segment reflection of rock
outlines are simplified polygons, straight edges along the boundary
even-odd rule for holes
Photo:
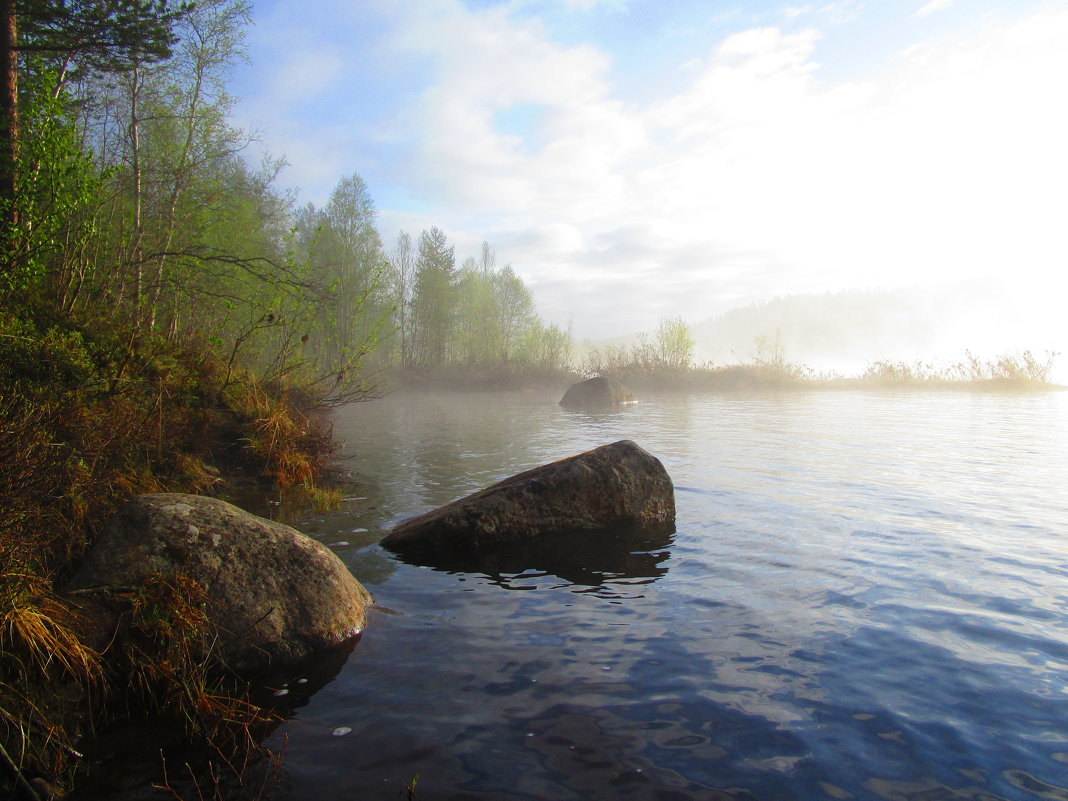
[[[609,378],[599,376],[572,385],[566,392],[560,402],[560,406],[570,409],[589,410],[597,411],[615,408],[621,404],[635,401],[633,394],[621,384]]]
[[[197,582],[207,593],[209,618],[222,634],[216,651],[232,670],[255,673],[271,665],[286,664],[349,639],[363,628],[370,596],[335,554],[326,547],[287,526],[260,518],[219,500],[192,495],[158,494],[137,496],[118,512],[95,542],[68,589],[82,591],[135,588],[153,574],[181,574]]]
[[[241,782],[243,787],[265,787],[277,780],[277,765],[270,759],[253,759],[243,764],[240,777],[229,776],[225,771],[219,776],[215,752],[207,751],[212,760],[186,762],[182,771],[159,775],[161,756],[181,755],[182,759],[190,759],[188,733],[169,718],[149,720],[124,721],[121,725],[108,728],[83,743],[88,763],[94,767],[79,778],[77,797],[116,799],[131,801],[158,797],[149,789],[165,782],[175,799],[204,798],[202,790],[206,781]],[[265,742],[321,689],[336,679],[360,638],[351,638],[336,647],[325,649],[287,666],[284,672],[271,671],[257,677],[247,696],[253,704],[271,713],[248,732],[255,741],[241,739],[233,746],[246,749]],[[248,794],[235,787],[219,786],[212,798],[247,798]],[[239,750],[236,756],[254,756]],[[163,758],[165,770],[169,759]]]
[[[410,558],[411,562],[450,572],[482,573],[508,589],[515,576],[532,570],[556,576],[574,586],[599,587],[616,583],[647,583],[663,577],[669,568],[663,564],[670,556],[669,549],[673,541],[674,525],[668,523],[650,527],[621,526],[576,536],[571,533],[551,534],[525,541],[502,543],[487,547],[476,553],[466,552],[453,553],[444,551]]]
[[[672,482],[659,460],[629,440],[624,440],[530,470],[433,511],[400,524],[381,541],[385,547],[403,554],[451,554],[477,552],[497,543],[522,541],[550,533],[599,530],[622,525],[651,526],[674,523],[675,507]]]
[[[249,698],[260,708],[271,708],[277,717],[264,732],[264,738],[298,708],[305,706],[313,695],[336,679],[358,642],[359,638],[352,638],[338,646],[318,651],[305,658],[286,666],[281,670],[275,670],[258,676]]]

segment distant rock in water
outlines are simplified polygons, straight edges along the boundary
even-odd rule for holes
[[[589,410],[595,411],[611,409],[616,407],[623,403],[634,402],[635,398],[629,390],[618,382],[602,376],[598,376],[575,384],[568,388],[559,405],[568,409]]]
[[[221,633],[216,652],[230,669],[246,674],[293,662],[320,650],[341,644],[359,633],[365,625],[365,610],[373,599],[331,550],[288,526],[264,519],[219,500],[200,496],[168,493],[136,496],[115,515],[95,542],[67,590],[78,591],[136,588],[153,574],[173,575],[179,573],[199,583],[207,593],[209,618]]]
[[[474,553],[486,547],[554,533],[602,530],[618,525],[657,526],[675,522],[675,502],[672,482],[660,460],[629,440],[624,440],[526,471],[445,506],[400,524],[382,540],[382,545],[403,555],[434,553]]]

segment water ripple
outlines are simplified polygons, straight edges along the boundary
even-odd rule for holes
[[[539,396],[480,397],[477,414],[450,398],[397,398],[356,407],[336,427],[361,458],[357,493],[367,502],[317,526],[324,541],[352,541],[339,552],[382,603],[405,614],[374,616],[346,668],[278,733],[289,738],[283,798],[397,796],[416,771],[427,797],[465,799],[678,799],[918,801],[1068,799],[1068,394],[1013,396],[840,392],[658,399],[609,415],[569,415]],[[357,527],[373,531],[523,469],[619,438],[632,438],[661,458],[676,482],[677,532],[654,547],[610,540],[580,554],[556,547],[499,555],[495,563],[406,566],[351,533]],[[331,739],[328,733],[342,721],[354,736]]]

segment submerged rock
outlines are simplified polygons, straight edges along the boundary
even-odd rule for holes
[[[220,500],[198,496],[168,493],[137,496],[119,511],[96,540],[67,590],[73,592],[124,590],[140,586],[153,574],[181,574],[199,583],[206,592],[209,618],[221,635],[215,652],[231,670],[248,673],[298,660],[320,650],[338,645],[359,633],[365,624],[365,608],[373,602],[370,595],[329,548],[288,526],[261,518]]]
[[[634,395],[624,386],[618,382],[602,376],[598,376],[572,385],[565,393],[559,405],[565,408],[572,409],[597,411],[615,408],[621,404],[635,401]]]
[[[659,526],[675,522],[675,505],[672,481],[658,459],[628,439],[521,473],[445,506],[400,524],[382,540],[382,545],[403,555],[434,553],[470,553],[498,543],[515,542],[545,534],[606,529],[616,525]]]

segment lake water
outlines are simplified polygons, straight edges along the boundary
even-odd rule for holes
[[[417,799],[1068,799],[1068,393],[1003,394],[834,392],[656,398],[605,415],[568,412],[555,405],[559,395],[396,396],[339,410],[336,426],[353,486],[340,512],[297,521],[298,527],[334,548],[377,599],[362,640],[326,686],[306,699],[297,676],[288,685],[293,717],[272,735],[271,746],[286,744],[283,778],[275,799],[398,799],[417,774]],[[407,565],[376,544],[385,528],[525,469],[626,437],[661,458],[676,486],[678,522],[674,534],[608,536],[497,555],[486,562]]]

